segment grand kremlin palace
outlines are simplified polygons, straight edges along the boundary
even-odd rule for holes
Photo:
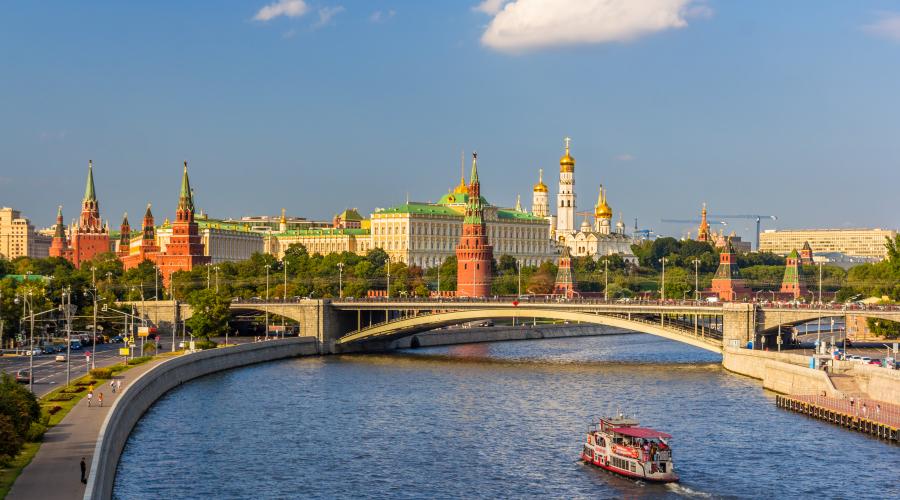
[[[409,202],[388,208],[376,209],[369,220],[362,221],[359,228],[321,228],[281,231],[266,235],[266,251],[280,258],[291,244],[301,243],[312,253],[352,252],[363,254],[374,248],[383,248],[393,261],[427,268],[437,265],[454,254],[462,230],[465,207],[468,199],[465,182],[462,178],[460,184],[442,197],[437,203]],[[494,248],[494,255],[510,255],[525,265],[535,265],[557,258],[557,253],[550,238],[550,224],[547,218],[535,216],[524,211],[520,207],[512,209],[495,207],[483,199],[489,239]]]

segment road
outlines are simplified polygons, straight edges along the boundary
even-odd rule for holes
[[[42,354],[34,357],[34,392],[39,397],[53,390],[66,381],[66,363],[54,361],[56,354]],[[123,360],[118,354],[118,348],[124,345],[120,343],[115,344],[101,344],[97,346],[95,363],[96,367],[105,367]],[[14,376],[19,369],[29,369],[29,357],[25,355],[7,356],[0,357],[0,370]],[[88,369],[85,354],[92,349],[72,350],[70,363],[72,380],[87,373]]]

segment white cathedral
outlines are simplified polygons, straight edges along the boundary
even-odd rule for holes
[[[533,187],[532,214],[549,219],[551,237],[560,246],[568,246],[571,256],[590,256],[596,259],[606,255],[618,254],[625,260],[632,263],[637,261],[631,250],[632,239],[626,233],[621,214],[614,231],[611,225],[613,213],[606,199],[606,192],[601,183],[597,203],[593,210],[594,223],[587,222],[591,212],[576,212],[576,200],[574,174],[575,160],[570,153],[570,140],[567,136],[565,140],[565,153],[560,160],[560,173],[555,216],[550,213],[548,188],[543,182],[543,170],[539,174],[539,182]],[[576,230],[576,215],[584,215],[584,220]]]

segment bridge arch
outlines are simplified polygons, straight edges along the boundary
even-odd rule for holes
[[[699,348],[718,353],[722,352],[722,343],[720,339],[698,335],[685,328],[648,321],[608,315],[555,309],[544,309],[530,308],[526,310],[504,308],[494,309],[471,309],[414,316],[395,320],[354,331],[338,339],[336,344],[347,344],[377,340],[392,340],[447,326],[471,321],[492,319],[537,318],[568,321],[574,323],[596,324],[641,332],[688,344]]]

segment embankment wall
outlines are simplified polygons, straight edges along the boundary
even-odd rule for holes
[[[94,500],[111,498],[117,467],[122,450],[134,426],[144,413],[165,393],[187,381],[216,372],[257,363],[292,357],[319,354],[316,338],[303,337],[246,344],[231,347],[204,351],[171,359],[160,364],[142,375],[123,391],[116,400],[100,430],[92,461],[84,498]]]

